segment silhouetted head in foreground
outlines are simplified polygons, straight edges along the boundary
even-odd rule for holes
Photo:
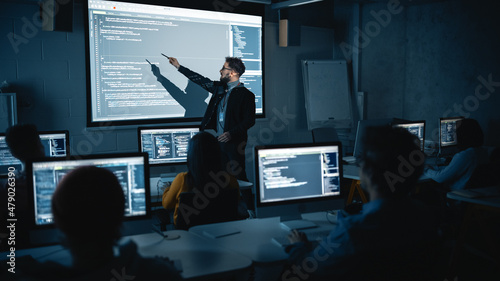
[[[360,158],[360,176],[362,185],[369,193],[372,200],[379,198],[402,197],[407,196],[409,192],[414,186],[423,172],[425,157],[419,147],[419,140],[413,135],[403,128],[393,128],[389,126],[373,127],[367,128],[366,134],[364,140],[364,150]]]
[[[120,229],[124,215],[125,198],[122,188],[115,175],[109,170],[92,166],[87,166],[78,168],[65,175],[53,194],[52,203],[52,210],[55,224],[65,235],[74,259],[75,266],[86,267],[92,267],[107,261],[113,257],[113,245],[120,237]]]
[[[6,130],[6,142],[11,152],[11,154],[22,162],[25,163],[31,159],[42,157],[44,156],[44,148],[39,138],[39,134],[35,125],[31,124],[18,124],[10,127]]]

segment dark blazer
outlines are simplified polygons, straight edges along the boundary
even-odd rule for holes
[[[224,127],[224,131],[231,133],[231,142],[243,141],[247,141],[247,130],[255,124],[255,95],[241,84],[231,91],[229,98],[227,102],[226,117]],[[200,129],[216,129],[217,111],[217,107],[226,93],[226,85],[218,81],[214,81],[197,73],[192,71],[185,67],[180,66],[178,70],[190,80],[213,94],[210,100],[204,116],[202,120]]]

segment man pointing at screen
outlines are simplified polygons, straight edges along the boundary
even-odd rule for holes
[[[201,130],[212,129],[216,131],[223,155],[222,156],[228,170],[239,180],[248,181],[245,169],[245,150],[247,139],[247,130],[255,124],[255,95],[247,89],[239,79],[245,71],[245,67],[241,59],[233,57],[226,57],[225,62],[220,71],[220,81],[213,81],[187,68],[180,65],[176,58],[169,57],[169,62],[191,81],[199,85],[213,94],[211,98],[201,123]]]

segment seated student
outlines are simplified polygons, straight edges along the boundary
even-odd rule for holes
[[[450,163],[446,166],[439,167],[435,166],[427,166],[424,171],[424,174],[438,183],[444,183],[446,190],[460,190],[465,188],[469,180],[473,174],[477,166],[485,164],[488,162],[488,153],[487,149],[483,147],[483,142],[484,138],[483,133],[479,124],[475,119],[464,119],[457,122],[457,143],[459,152],[454,155]]]
[[[41,142],[36,126],[32,124],[18,124],[10,127],[6,130],[6,135],[5,139],[11,153],[15,158],[19,159],[22,163],[22,170],[24,173],[25,166],[27,162],[31,159],[37,158],[44,157],[44,148]]]
[[[7,129],[5,139],[12,155],[22,162],[22,169],[13,171],[14,177],[12,182],[14,183],[16,216],[18,220],[17,227],[16,239],[18,243],[18,248],[29,247],[28,240],[27,222],[29,213],[28,206],[29,202],[25,171],[25,167],[27,162],[32,159],[44,156],[44,149],[39,137],[36,126],[32,124],[17,124]],[[8,249],[6,231],[3,227],[0,231],[0,250]],[[10,185],[0,186],[0,202],[7,202],[7,199]],[[8,214],[7,208],[3,208],[0,212],[0,220],[6,221]]]
[[[237,189],[239,195],[239,185],[235,177],[224,171],[222,164],[220,147],[216,138],[207,132],[200,132],[191,138],[188,145],[187,160],[187,165],[188,171],[178,174],[173,181],[170,187],[166,188],[162,197],[162,206],[166,209],[174,209],[174,224],[177,224],[179,216],[187,216],[183,219],[189,220],[188,216],[195,216],[195,213],[188,210],[179,210],[179,198],[181,193],[194,191],[199,193],[203,198],[210,199],[213,193],[217,193],[225,188],[232,189]],[[214,191],[210,187],[214,185],[221,189]],[[240,200],[238,196],[235,200]],[[195,212],[202,211],[202,209]]]
[[[438,236],[437,226],[430,213],[409,198],[409,191],[413,188],[422,172],[425,157],[417,145],[416,138],[404,129],[387,127],[372,127],[367,129],[364,142],[365,149],[359,160],[361,185],[371,201],[363,205],[361,213],[338,218],[337,227],[318,244],[309,241],[304,233],[292,230],[288,237],[292,244],[285,249],[289,254],[289,266],[283,272],[281,280],[421,280],[430,280],[433,252]]]
[[[119,247],[119,254],[115,256],[114,251],[114,245],[120,237],[120,229],[124,215],[125,199],[122,188],[115,175],[107,169],[90,166],[77,168],[66,175],[58,185],[53,195],[52,202],[52,211],[55,224],[65,235],[65,241],[71,253],[72,259],[72,266],[68,267],[52,262],[39,263],[33,260],[24,264],[20,264],[22,280],[112,280],[123,277],[127,280],[155,280],[160,277],[164,280],[180,280],[180,276],[171,263],[159,258],[143,258],[137,252],[136,243],[130,242]]]

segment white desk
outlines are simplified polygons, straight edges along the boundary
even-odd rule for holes
[[[122,238],[122,241],[128,239],[132,240],[137,244],[139,254],[145,257],[154,257],[156,256],[167,257],[172,260],[180,260],[182,269],[181,276],[185,279],[196,279],[205,280],[209,277],[232,278],[241,274],[250,269],[252,262],[250,259],[236,253],[225,250],[204,238],[182,230],[165,231],[167,235],[178,234],[180,238],[173,240],[166,240],[157,233],[152,233],[129,236]],[[67,266],[71,265],[71,256],[68,250],[59,245],[45,247],[20,250],[16,251],[16,258],[28,255],[41,262],[50,261],[54,261]],[[8,253],[1,253],[5,257]]]
[[[284,262],[289,257],[282,247],[272,242],[272,238],[278,236],[285,236],[290,232],[281,228],[279,217],[242,220],[215,224],[195,226],[188,231],[204,237],[208,237],[204,233],[205,230],[216,229],[226,229],[230,231],[236,229],[239,233],[217,238],[207,238],[212,243],[225,249],[242,255],[250,259],[254,262],[254,280],[258,281],[263,280],[280,280],[280,276]],[[326,230],[332,230],[336,225],[327,221],[325,212],[301,215],[304,219],[312,221],[316,223],[319,227],[303,230],[306,234],[312,232]],[[336,221],[336,216],[330,216],[332,221]]]
[[[500,187],[493,186],[495,187],[490,187],[467,190],[453,191],[447,193],[447,198],[451,199],[480,205],[493,207],[500,208]]]
[[[158,256],[165,256],[172,260],[179,259],[182,264],[182,270],[181,274],[183,278],[188,279],[200,277],[214,276],[227,277],[239,271],[251,268],[252,261],[244,256],[226,250],[216,245],[207,239],[182,230],[175,230],[164,232],[168,235],[176,234],[180,235],[180,239],[171,240],[167,240],[155,233],[130,236],[128,238],[134,241],[138,246],[138,252],[145,257]]]
[[[189,229],[189,231],[205,238],[211,242],[221,247],[238,253],[250,259],[256,263],[265,264],[285,261],[288,257],[283,248],[272,242],[272,238],[278,236],[285,236],[290,232],[281,228],[279,217],[272,217],[274,218],[252,219],[205,225],[196,226]],[[327,220],[325,211],[320,213],[303,214],[302,217],[307,220],[313,221],[318,227],[304,230],[305,233],[326,230],[331,230],[336,226]],[[210,238],[205,235],[204,231],[210,232],[211,229],[217,229],[238,230],[239,233],[229,235],[217,238]],[[336,216],[331,216],[332,221],[336,222]]]

